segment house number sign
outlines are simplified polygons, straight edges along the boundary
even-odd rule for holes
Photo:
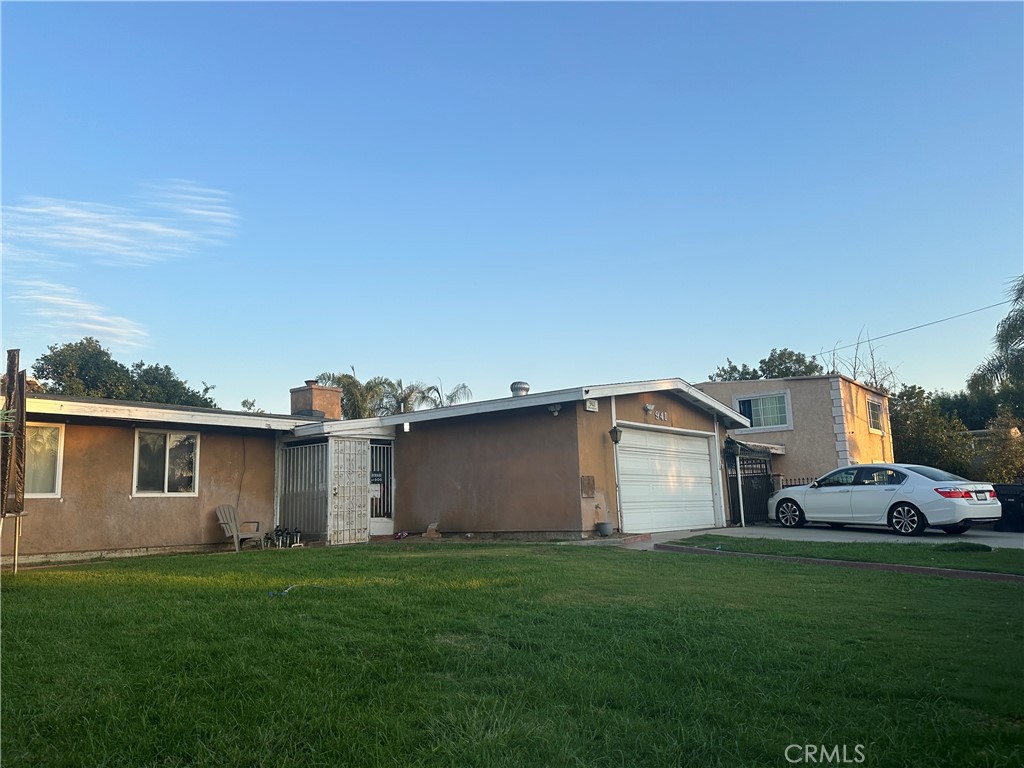
[[[668,415],[666,411],[660,411],[656,410],[653,412],[655,420],[664,421],[668,422]]]

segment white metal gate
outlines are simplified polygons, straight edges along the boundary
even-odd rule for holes
[[[331,495],[328,507],[328,545],[364,542],[369,539],[369,514],[370,444],[368,440],[336,438],[330,439],[330,461]]]

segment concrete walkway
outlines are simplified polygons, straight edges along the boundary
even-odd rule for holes
[[[1024,549],[1024,533],[998,532],[986,527],[973,529],[959,536],[952,536],[938,530],[926,530],[921,536],[913,537],[898,536],[886,528],[848,526],[841,529],[812,524],[796,529],[788,529],[772,524],[766,525],[753,526],[666,532],[647,534],[641,537],[624,537],[619,545],[624,548],[640,550],[653,550],[655,544],[683,540],[689,537],[706,534],[747,538],[833,542],[856,542],[904,544],[911,545],[925,543],[934,544],[958,541],[984,544],[993,548],[1008,549]],[[590,541],[614,543],[617,539],[611,538]]]

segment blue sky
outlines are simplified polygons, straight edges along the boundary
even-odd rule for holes
[[[20,347],[26,368],[51,345],[94,335],[120,360],[167,364],[196,387],[206,380],[221,407],[237,409],[245,397],[274,412],[288,411],[288,390],[326,370],[470,386],[477,400],[507,396],[510,381],[525,378],[535,391],[652,378],[703,380],[728,358],[754,365],[775,346],[814,354],[1005,300],[1008,280],[1024,271],[1024,16],[1021,4],[377,3],[2,3],[3,347]],[[1004,306],[877,342],[875,351],[907,384],[957,391],[988,351]]]

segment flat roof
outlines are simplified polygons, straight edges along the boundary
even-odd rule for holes
[[[665,392],[721,418],[726,428],[743,428],[749,426],[749,421],[736,411],[697,389],[681,378],[666,379],[596,385],[515,396],[492,400],[459,404],[440,408],[428,409],[379,418],[379,423],[384,426],[501,412],[530,407],[616,396],[654,392]]]
[[[29,394],[26,399],[26,416],[42,415],[77,417],[122,421],[179,424],[198,426],[211,426],[271,430],[288,432],[299,426],[318,420],[308,416],[301,417],[239,411],[231,411],[187,406],[89,398],[79,398],[61,395]]]

